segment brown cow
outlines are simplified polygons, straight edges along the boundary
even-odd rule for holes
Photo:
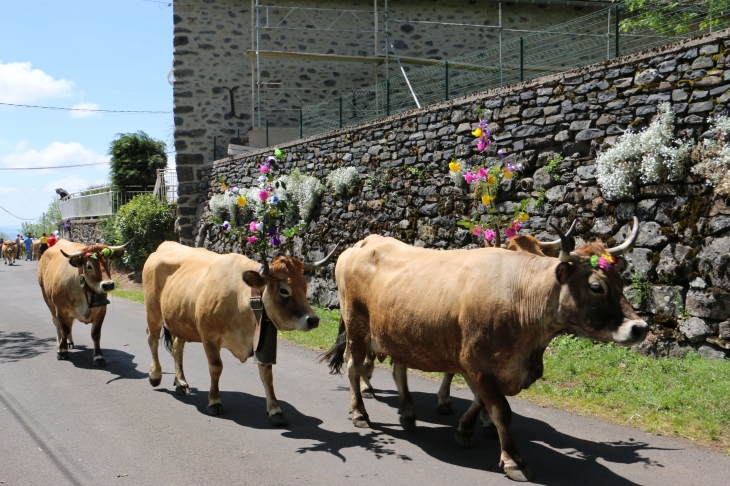
[[[124,251],[123,246],[112,247],[101,244],[87,245],[62,240],[46,251],[38,266],[37,275],[44,299],[52,315],[53,322],[57,330],[57,360],[68,360],[68,347],[73,348],[72,327],[74,320],[92,325],[91,334],[94,345],[94,365],[100,367],[107,366],[100,347],[100,339],[102,326],[106,312],[106,292],[113,290],[114,286],[109,270],[109,261],[120,258]],[[102,270],[106,272],[110,280],[103,280]]]
[[[32,242],[32,247],[31,260],[38,260],[40,257],[40,249],[41,243],[39,239],[33,239]]]
[[[152,355],[152,363],[148,379],[153,386],[159,385],[161,380],[161,368],[158,356],[159,339],[164,326],[165,337],[172,340],[171,349],[175,362],[175,387],[179,393],[189,394],[189,386],[184,376],[182,363],[184,344],[188,342],[202,342],[209,364],[211,379],[207,410],[212,415],[223,414],[218,383],[222,371],[221,348],[226,348],[243,363],[252,356],[256,321],[251,302],[252,288],[258,290],[266,313],[277,330],[285,331],[297,330],[308,331],[318,326],[319,319],[306,299],[307,285],[303,271],[319,268],[328,262],[335,250],[321,261],[310,265],[292,257],[278,256],[269,264],[265,259],[263,265],[238,254],[219,254],[200,248],[192,248],[165,241],[146,261],[143,272],[148,341]],[[272,363],[259,363],[259,371],[266,393],[267,411],[270,422],[275,425],[285,425],[287,421],[277,402],[273,386]]]
[[[2,245],[2,252],[5,265],[14,265],[16,260],[17,248],[14,242],[10,240],[5,240]]]
[[[481,405],[485,404],[497,428],[501,445],[500,465],[512,480],[527,481],[532,476],[517,449],[510,432],[511,410],[505,396],[514,396],[542,376],[544,351],[554,336],[565,331],[600,341],[630,345],[644,339],[649,327],[634,311],[623,293],[623,282],[618,271],[627,264],[619,255],[631,246],[638,235],[637,219],[631,237],[619,247],[608,249],[595,242],[572,252],[569,240],[560,233],[563,242],[559,260],[499,249],[439,251],[413,247],[391,238],[369,236],[339,256],[335,272],[347,339],[330,364],[335,370],[342,365],[346,346],[350,353],[347,365],[350,382],[352,421],[356,427],[369,427],[369,420],[361,394],[360,377],[364,360],[370,346],[378,356],[392,356],[401,405],[400,414],[405,430],[415,426],[415,412],[406,381],[406,368],[462,374],[478,397],[461,420],[455,437],[462,444],[468,446]],[[592,266],[592,257],[606,254],[617,260],[606,269]]]

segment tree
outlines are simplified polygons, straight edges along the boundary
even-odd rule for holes
[[[633,13],[632,17],[621,21],[621,31],[626,32],[638,30],[646,30],[667,35],[677,35],[691,32],[693,26],[698,26],[702,30],[710,28],[722,28],[728,21],[722,21],[722,14],[730,9],[730,0],[623,0],[623,4]]]
[[[59,200],[54,198],[49,205],[48,209],[42,216],[37,219],[35,223],[27,221],[22,222],[19,232],[23,235],[30,234],[34,237],[40,237],[44,231],[47,235],[57,230],[62,220],[62,215]]]
[[[143,131],[135,133],[119,134],[111,143],[108,153],[111,157],[110,164],[111,168],[110,173],[111,182],[118,189],[122,191],[128,190],[133,186],[145,186],[150,187],[155,185],[157,175],[156,170],[167,168],[167,161],[166,146],[164,142],[152,138]]]

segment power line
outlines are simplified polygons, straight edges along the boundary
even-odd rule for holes
[[[89,166],[104,165],[109,164],[109,162],[103,162],[101,163],[79,164],[73,165],[59,166],[37,167],[33,167],[23,168],[19,167],[11,168],[0,168],[0,170],[32,170],[55,169],[59,169],[68,168]]]
[[[20,220],[29,221],[34,221],[40,218],[29,219],[20,217],[12,213],[3,207],[1,205],[0,208],[1,209],[12,216]]]
[[[122,110],[87,109],[81,108],[76,108],[54,107],[34,105],[17,104],[0,102],[0,105],[18,107],[55,110],[70,111],[95,112],[106,113],[114,113],[137,114],[170,114],[173,112],[165,111]]]

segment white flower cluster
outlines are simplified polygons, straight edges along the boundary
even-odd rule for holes
[[[725,144],[712,140],[706,140],[699,146],[697,155],[700,160],[692,169],[692,172],[705,178],[708,184],[716,187],[716,193],[724,197],[730,196],[730,144]],[[730,132],[730,118],[726,117],[720,117],[714,124],[715,128],[719,130],[721,135],[721,140],[724,141]]]
[[[297,208],[301,219],[305,220],[309,220],[310,214],[317,204],[326,187],[315,177],[302,174],[299,170],[294,169],[289,176],[284,176],[280,179],[286,187],[285,193]]]
[[[343,194],[347,193],[349,189],[354,188],[359,183],[360,179],[357,170],[353,167],[341,167],[331,172],[327,177],[327,183],[333,190],[337,194]]]
[[[215,194],[211,199],[209,203],[210,209],[214,216],[222,219],[226,219],[226,215],[232,217],[236,214],[237,206],[237,200],[238,194],[234,194],[230,191],[227,191],[223,194]]]
[[[659,115],[649,127],[637,133],[627,131],[614,146],[599,155],[596,160],[597,172],[597,179],[605,196],[609,199],[616,199],[631,196],[634,192],[637,179],[646,184],[654,184],[664,180],[675,181],[680,180],[684,174],[685,163],[688,158],[692,141],[674,140],[674,114],[668,102],[659,106]]]
[[[717,119],[714,124],[716,129],[717,129],[721,132],[723,136],[730,134],[730,117],[724,116]]]

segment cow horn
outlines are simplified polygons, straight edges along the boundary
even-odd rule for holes
[[[562,232],[561,230],[551,223],[550,225],[560,238],[561,242],[561,247],[559,257],[560,261],[564,263],[570,262],[572,257],[575,255],[572,251],[572,247],[573,243],[571,239]]]
[[[131,240],[120,246],[108,246],[109,249],[116,252],[117,251],[124,249],[131,241]]]
[[[340,243],[338,242],[335,247],[326,257],[321,260],[317,262],[311,263],[304,262],[303,265],[304,267],[304,271],[312,271],[320,268],[326,265],[338,248]]]
[[[540,249],[543,250],[559,249],[562,245],[561,238],[556,240],[547,242],[538,242]],[[566,237],[570,237],[571,234],[575,228],[577,221],[575,218],[569,229],[565,234]],[[574,243],[570,246],[574,247]]]
[[[262,264],[259,273],[262,277],[264,277],[268,276],[269,272],[269,266],[266,254],[265,252],[262,252],[261,255]]]
[[[81,257],[84,253],[84,251],[83,250],[72,254],[71,255],[67,254],[61,249],[60,251],[65,258],[69,259],[77,257]]]
[[[613,256],[618,256],[633,246],[638,236],[639,232],[639,227],[638,218],[634,215],[633,222],[633,227],[631,235],[621,244],[619,246],[607,249],[608,253]]]

